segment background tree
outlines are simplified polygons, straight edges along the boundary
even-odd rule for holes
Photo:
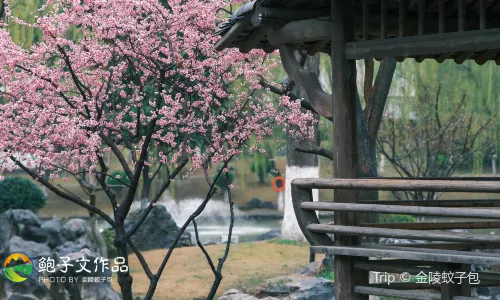
[[[193,222],[198,243],[214,274],[214,284],[207,298],[213,299],[222,278],[222,267],[228,255],[230,238],[223,256],[216,266],[199,241],[195,220],[215,193],[215,181],[207,175],[208,191],[204,200],[183,225],[172,247],[168,250],[157,271],[153,272],[130,238],[154,208],[163,193],[183,168],[189,164],[189,172],[202,167],[208,175],[208,162],[221,164],[224,171],[231,159],[246,149],[250,152],[258,150],[258,142],[271,133],[274,124],[293,125],[292,135],[311,134],[307,127],[313,116],[300,111],[300,105],[285,96],[276,104],[246,92],[232,93],[242,86],[234,86],[237,78],[244,78],[256,90],[261,75],[267,76],[273,64],[263,64],[260,50],[245,55],[231,49],[219,54],[212,48],[218,38],[212,34],[217,18],[215,11],[228,4],[223,1],[169,1],[167,8],[154,0],[75,1],[53,0],[42,7],[43,15],[30,25],[15,17],[9,7],[4,8],[8,19],[20,25],[39,28],[43,39],[26,49],[16,44],[8,31],[0,28],[0,79],[7,87],[1,92],[5,101],[0,107],[0,148],[2,155],[0,170],[10,170],[16,165],[57,195],[89,210],[108,222],[115,232],[115,245],[118,256],[124,257],[128,266],[128,246],[136,254],[150,282],[145,299],[152,299],[161,275],[182,233]],[[94,175],[112,205],[113,215],[109,216],[97,207],[55,185],[53,181],[61,176],[62,172],[76,176],[84,174]],[[167,175],[141,215],[140,220],[130,231],[125,231],[125,221],[137,195],[144,167],[154,163],[163,163]],[[113,176],[129,188],[126,195],[119,199],[106,184],[110,169],[103,156],[110,152],[125,174],[129,183]],[[117,275],[123,299],[132,300],[132,277],[129,271],[120,270]],[[205,150],[201,157],[194,154],[201,143]],[[130,150],[132,161],[127,161],[122,149]],[[67,33],[76,28],[78,33],[69,37]],[[229,191],[229,200],[232,214],[232,199]],[[130,74],[137,76],[140,80],[132,80]],[[247,144],[253,137],[257,144]],[[216,176],[224,176],[222,171]]]
[[[444,88],[440,83],[433,92],[431,86],[427,89],[418,89],[415,97],[409,97],[404,100],[405,105],[398,110],[389,114],[384,121],[378,137],[378,149],[392,165],[400,177],[422,177],[433,178],[450,177],[466,163],[470,162],[475,152],[480,151],[486,148],[486,144],[479,141],[478,137],[488,129],[493,117],[479,121],[473,110],[467,108],[467,97],[464,93],[458,101],[443,102],[442,96]],[[393,193],[400,199],[402,195],[409,200],[434,200],[437,196],[435,192],[418,192]],[[449,96],[451,91],[444,91]]]

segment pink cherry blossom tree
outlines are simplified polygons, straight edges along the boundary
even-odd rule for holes
[[[145,299],[152,299],[159,279],[181,235],[202,211],[217,189],[207,175],[208,189],[205,200],[186,222],[156,271],[152,270],[130,239],[142,222],[126,233],[124,224],[138,190],[141,177],[148,176],[143,170],[154,163],[165,165],[168,175],[141,215],[143,222],[162,195],[184,167],[190,172],[202,167],[208,175],[208,162],[224,165],[217,176],[221,176],[229,161],[243,151],[256,151],[259,141],[271,133],[273,125],[294,126],[290,134],[310,134],[307,124],[311,122],[313,115],[301,113],[300,104],[283,95],[279,103],[272,103],[259,89],[261,76],[270,76],[269,70],[277,63],[259,51],[241,55],[236,49],[218,53],[213,49],[218,37],[212,35],[218,20],[217,12],[230,4],[225,0],[172,0],[162,4],[156,0],[50,0],[41,8],[35,24],[28,24],[12,15],[8,1],[4,0],[6,18],[19,24],[39,28],[43,34],[43,40],[27,49],[15,44],[10,37],[7,24],[0,26],[0,81],[3,86],[0,96],[0,171],[11,170],[17,165],[54,193],[87,209],[107,221],[116,232],[115,244],[119,256],[125,257],[128,265],[127,247],[134,251],[151,283]],[[53,180],[92,173],[109,199],[114,213],[110,216],[99,208],[57,186]],[[127,178],[128,193],[119,199],[106,184],[109,168],[103,156],[109,152],[116,157]],[[229,240],[224,256],[216,266],[198,241],[199,246],[207,258],[215,277],[208,299],[212,299],[222,278],[222,266],[229,250]],[[132,299],[132,275],[128,272],[118,272],[118,280],[124,300]],[[68,37],[68,31],[76,32],[77,39]],[[195,154],[197,148],[205,149],[201,156]],[[132,163],[124,157],[131,154]],[[248,144],[252,138],[258,144]]]

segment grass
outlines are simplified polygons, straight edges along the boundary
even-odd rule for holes
[[[304,246],[304,243],[292,240],[288,240],[272,239],[274,240],[269,240],[268,243],[273,243],[283,245],[289,245],[300,246],[300,247]]]
[[[322,278],[327,279],[333,281],[334,281],[334,272],[332,271],[328,271],[324,270],[320,272],[317,276],[318,278]]]
[[[309,258],[309,248],[299,243],[280,242],[277,240],[272,242],[265,241],[232,245],[229,255],[222,272],[223,278],[221,285],[217,293],[219,296],[224,292],[232,288],[236,288],[249,293],[257,292],[261,285],[270,279],[292,274],[307,262]],[[206,297],[213,282],[214,277],[199,247],[186,247],[175,249],[159,281],[154,300],[186,300],[196,298]],[[147,291],[149,282],[144,272],[134,270],[143,270],[136,256],[132,255],[129,258],[130,267],[133,271],[133,290],[135,296],[143,296]],[[163,249],[142,252],[152,271],[156,272],[167,250]],[[212,245],[205,247],[216,265],[222,255],[226,245]],[[120,290],[115,273],[112,284],[116,291]]]

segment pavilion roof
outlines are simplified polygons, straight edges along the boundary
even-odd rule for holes
[[[457,37],[465,39],[476,36],[479,31],[489,34],[500,35],[500,0],[404,0],[404,9],[400,8],[401,0],[354,0],[355,4],[355,23],[356,41],[362,41],[371,42],[375,40],[411,37],[424,37],[434,35],[436,40],[440,40],[437,34],[456,33],[465,33]],[[268,53],[280,47],[269,40],[269,30],[277,30],[298,21],[313,20],[320,22],[328,22],[330,17],[330,0],[254,0],[243,5],[226,20],[219,25],[216,34],[222,36],[216,48],[220,50],[229,47],[239,48],[243,52],[247,52],[254,48],[263,49]],[[447,51],[444,59],[464,57],[468,59],[478,59],[483,55],[480,62],[483,63],[488,60],[496,60],[500,64],[500,44],[493,43],[484,48],[479,48],[475,51],[467,51],[467,55],[460,51]],[[329,38],[322,41],[306,39],[302,42],[295,45],[297,49],[307,50],[312,54],[319,52],[330,53],[330,43]],[[444,55],[435,51],[426,55],[409,55],[404,57],[434,58],[438,59]],[[487,58],[482,54],[488,50]]]

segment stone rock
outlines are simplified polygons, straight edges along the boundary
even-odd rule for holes
[[[278,297],[282,299],[286,297],[285,299],[303,300],[334,300],[335,298],[334,285],[332,281],[322,278],[300,278],[284,284],[282,281],[272,282],[260,290],[258,297]]]
[[[256,197],[254,197],[245,205],[239,208],[242,210],[261,209],[276,209],[276,204],[275,206],[272,202],[264,201],[263,201]]]
[[[26,240],[31,241],[33,241],[39,243],[44,243],[46,242],[48,238],[48,234],[47,233],[43,228],[34,226],[26,226],[22,229],[21,233],[21,237]]]
[[[40,227],[41,223],[39,218],[31,211],[30,210],[16,209],[11,209],[5,213],[9,214],[15,224],[27,226],[33,226]]]
[[[3,260],[8,253],[9,245],[8,240],[9,242],[13,235],[14,237],[15,232],[15,228],[13,225],[11,217],[10,219],[10,214],[7,214],[7,212],[3,212],[5,213],[0,214],[0,261],[4,261]]]
[[[13,293],[5,300],[38,300],[41,298],[38,298],[32,295],[26,294]]]
[[[292,294],[292,299],[299,300],[334,300],[335,298],[334,285],[332,281],[322,278],[312,278],[308,279],[301,280],[287,284],[287,285],[299,288]]]
[[[62,228],[61,231],[64,238],[70,241],[74,241],[81,237],[86,235],[90,232],[90,228],[88,222],[82,219],[76,218],[72,218],[74,219],[70,219]]]
[[[41,300],[49,300],[49,290],[43,283],[38,280],[38,276],[34,276],[37,274],[34,274],[21,284],[15,284],[5,281],[4,288],[7,299],[11,300],[15,299],[16,300],[30,300],[34,299]]]
[[[236,289],[231,289],[227,291],[222,295],[222,296],[217,299],[222,300],[259,300],[257,299],[264,300],[283,300],[283,298],[270,297],[262,298],[258,298],[254,296],[247,294],[244,293]]]
[[[9,253],[15,252],[19,252],[24,253],[30,257],[30,258],[35,259],[39,257],[46,257],[51,255],[51,249],[47,245],[31,241],[27,241],[18,236],[13,236],[9,241]]]
[[[322,267],[322,263],[320,262],[312,262],[310,263],[304,267],[300,268],[297,272],[297,274],[307,276],[315,276],[320,273]]]
[[[147,250],[172,247],[171,246],[179,232],[179,228],[164,205],[157,205],[149,214],[135,233],[131,238],[140,250]],[[144,210],[139,210],[131,213],[127,220],[125,222],[125,227],[126,231],[130,231],[139,220]],[[192,245],[190,233],[185,232],[181,237],[176,247],[190,246]]]
[[[269,231],[258,236],[251,240],[254,241],[260,241],[269,240],[277,238],[281,235],[281,229],[273,229]]]
[[[47,244],[52,248],[54,248],[64,243],[64,239],[61,232],[62,230],[61,219],[53,219],[51,220],[47,221],[42,224],[41,227],[43,229],[47,232],[48,236]]]
[[[83,244],[79,244],[71,241],[66,241],[65,243],[57,247],[54,251],[55,251],[61,256],[65,256],[68,254],[81,251],[81,250],[86,248],[90,249],[91,247],[87,245]]]
[[[50,290],[51,295],[67,295],[75,291],[79,291],[80,293],[79,297],[83,300],[91,300],[95,299],[104,300],[120,300],[119,295],[112,289],[111,285],[107,280],[96,282],[84,282],[83,277],[104,278],[111,277],[110,265],[103,269],[99,259],[101,257],[96,253],[86,248],[76,252],[64,255],[66,257],[70,259],[65,261],[67,268],[63,265],[63,260],[59,261],[60,266],[56,267],[55,272],[50,272],[49,277],[79,277],[76,283],[63,282],[51,283]],[[84,270],[80,270],[84,267],[91,272],[90,274]],[[86,264],[83,266],[82,259],[86,259]]]

